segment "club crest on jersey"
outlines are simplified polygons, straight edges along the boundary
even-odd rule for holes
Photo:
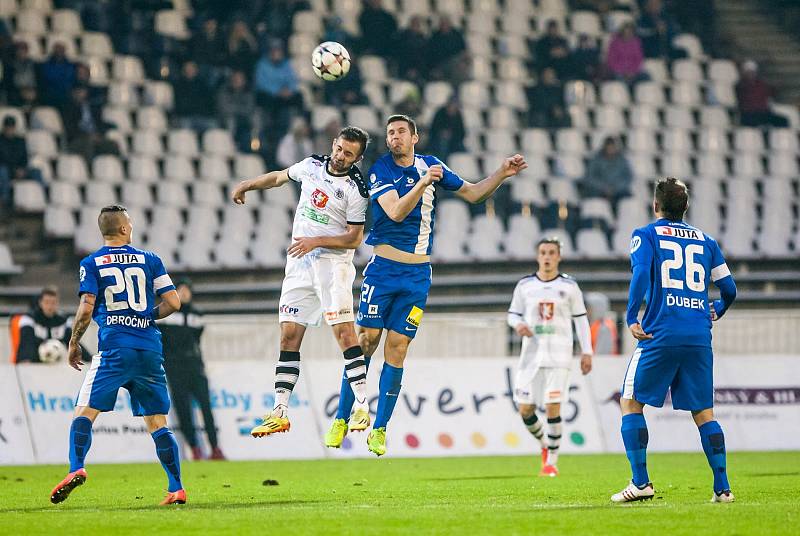
[[[554,312],[555,306],[554,302],[541,301],[543,302],[539,302],[539,315],[541,320],[552,320],[554,316]]]
[[[695,229],[690,229],[678,227],[662,226],[657,226],[655,229],[657,235],[670,237],[674,238],[695,240],[704,241],[704,237],[703,233]]]
[[[324,209],[326,205],[329,200],[329,197],[326,193],[319,189],[315,189],[310,198],[312,203],[316,208],[320,209]]]
[[[335,197],[340,200],[344,198],[345,193],[344,192],[341,188],[337,188],[335,192]]]
[[[639,236],[635,236],[631,238],[630,247],[630,253],[632,254],[636,252],[640,247],[642,242],[641,241],[641,237]]]

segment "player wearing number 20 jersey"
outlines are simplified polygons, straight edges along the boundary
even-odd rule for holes
[[[74,489],[86,481],[85,459],[92,442],[92,424],[100,413],[113,410],[121,387],[129,393],[132,414],[144,417],[144,422],[154,441],[157,455],[168,477],[168,495],[161,504],[186,503],[186,494],[181,482],[178,445],[165,420],[170,406],[163,363],[161,335],[154,321],[164,318],[180,308],[180,300],[159,256],[130,246],[133,225],[126,208],[116,205],[102,208],[97,220],[104,242],[104,246],[81,261],[78,275],[80,300],[69,348],[69,364],[79,371],[82,363],[78,344],[93,318],[98,325],[98,353],[92,359],[76,401],[75,416],[70,428],[69,473],[51,492],[51,503],[63,502]]]

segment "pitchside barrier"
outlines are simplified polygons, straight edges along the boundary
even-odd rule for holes
[[[409,359],[426,359],[431,356],[448,357],[474,357],[510,355],[510,330],[506,324],[505,313],[426,313],[421,327],[409,351]],[[721,322],[715,323],[713,332],[715,352],[721,355],[797,354],[800,350],[800,309],[764,310],[742,310],[734,307]],[[279,323],[276,315],[210,315],[205,317],[206,329],[201,341],[205,361],[273,360],[277,355],[279,336]],[[303,357],[342,359],[328,326],[307,330],[302,349]],[[8,318],[0,318],[0,362],[6,361],[10,350]],[[87,349],[93,353],[96,349],[96,327],[93,322],[83,339]],[[623,355],[630,356],[636,341],[624,330],[621,344]],[[383,355],[380,348],[376,355]]]
[[[538,446],[520,421],[511,398],[515,359],[510,357],[474,358],[430,358],[408,361],[403,380],[403,386],[388,433],[389,456],[442,456],[532,454]],[[307,359],[291,401],[292,432],[259,439],[250,438],[249,430],[273,404],[272,387],[275,366],[268,360],[210,361],[207,366],[221,447],[232,460],[368,457],[365,433],[349,433],[340,451],[323,447],[322,438],[335,413],[343,363],[332,359]],[[729,450],[779,450],[800,448],[800,355],[717,356],[715,364],[716,414],[725,430]],[[84,375],[62,365],[0,365],[0,464],[66,463],[67,439],[75,398]],[[570,401],[563,406],[564,429],[562,447],[564,453],[622,452],[618,397],[628,360],[617,357],[596,357],[592,374],[582,377],[575,362],[570,389]],[[154,460],[153,444],[141,420],[130,416],[128,393],[121,389],[116,412],[100,415],[95,425],[89,463],[149,461]],[[647,409],[651,451],[700,450],[699,436],[688,412],[672,412],[667,401],[667,409]],[[382,360],[375,359],[369,373],[369,386],[375,392]],[[374,395],[370,407],[377,407]]]

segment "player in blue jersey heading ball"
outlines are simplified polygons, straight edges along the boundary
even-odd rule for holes
[[[688,207],[689,194],[685,184],[673,177],[658,181],[652,206],[658,220],[633,232],[630,248],[632,272],[626,320],[632,334],[639,342],[627,368],[621,394],[622,423],[621,434],[633,476],[628,486],[610,498],[618,503],[652,499],[655,491],[647,473],[646,452],[649,436],[643,412],[644,405],[662,407],[670,390],[673,409],[690,411],[699,430],[701,443],[713,473],[713,502],[734,502],[727,476],[725,441],[722,429],[714,418],[713,359],[711,344],[712,322],[722,317],[736,297],[736,285],[715,239],[682,221]],[[721,299],[709,303],[708,288],[713,281],[721,292]],[[641,323],[638,317],[641,304],[645,298],[647,303]]]
[[[125,207],[115,205],[102,208],[98,222],[105,246],[81,260],[79,272],[79,290],[80,300],[69,345],[68,363],[80,372],[83,363],[79,342],[93,318],[98,326],[98,354],[94,356],[78,395],[69,437],[69,474],[50,492],[51,503],[63,502],[75,488],[83,484],[87,478],[84,462],[92,441],[92,424],[100,413],[113,410],[119,389],[124,388],[129,392],[132,412],[137,416],[142,416],[156,446],[156,453],[168,477],[168,493],[161,505],[186,503],[186,494],[181,482],[178,444],[166,423],[170,405],[163,365],[161,334],[155,322],[180,309],[180,298],[160,258],[156,254],[131,247],[132,223]],[[156,305],[156,297],[162,298]]]
[[[386,126],[386,142],[389,152],[374,163],[368,173],[373,224],[366,242],[374,247],[374,255],[365,269],[356,321],[360,328],[359,341],[367,362],[378,346],[383,330],[387,331],[384,349],[384,365],[380,375],[378,404],[375,422],[367,441],[369,450],[379,456],[386,453],[386,428],[399,395],[404,362],[408,348],[420,325],[431,284],[430,258],[432,247],[435,216],[436,185],[453,192],[469,203],[480,203],[491,197],[504,180],[527,168],[524,158],[518,154],[505,159],[494,173],[476,183],[466,182],[434,156],[416,154],[414,148],[419,139],[415,121],[405,115],[394,115],[388,118]],[[344,371],[338,413],[325,439],[326,446],[339,448],[347,431],[347,425],[354,399]]]

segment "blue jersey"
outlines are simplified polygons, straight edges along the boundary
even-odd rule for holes
[[[162,352],[161,334],[154,321],[154,312],[156,297],[175,288],[160,259],[156,254],[127,245],[116,247],[105,246],[81,260],[79,275],[79,294],[89,293],[96,296],[93,318],[99,327],[98,338],[98,347],[100,351],[124,348]]]
[[[635,287],[641,284],[647,304],[641,325],[644,332],[653,335],[653,339],[642,341],[638,345],[643,348],[661,346],[711,346],[711,321],[708,294],[709,283],[714,281],[719,287],[722,279],[731,277],[731,273],[715,240],[701,231],[683,222],[660,219],[633,232],[630,249],[631,263],[634,272],[627,316],[628,325],[637,322],[641,299]]]
[[[402,167],[396,164],[391,154],[386,154],[377,160],[369,170],[369,189],[373,218],[373,224],[366,243],[371,245],[386,244],[403,251],[423,255],[431,255],[435,215],[435,189],[433,185],[428,187],[415,207],[402,222],[395,222],[388,217],[376,199],[390,190],[395,190],[401,198],[411,190],[432,165],[442,165],[444,172],[443,177],[437,184],[447,190],[458,191],[465,182],[438,159],[434,156],[414,155],[414,164],[408,167]]]

